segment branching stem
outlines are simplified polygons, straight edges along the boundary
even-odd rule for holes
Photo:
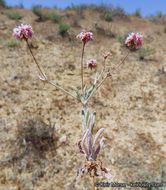
[[[29,42],[28,44],[28,40],[26,40],[27,45],[30,52],[34,60],[34,61],[38,68],[40,73],[42,76],[43,80],[47,82],[53,86],[57,88],[63,92],[69,95],[75,99],[78,99],[76,100],[80,101],[77,97],[72,94],[61,87],[59,85],[55,84],[49,80],[48,80],[46,76],[40,67],[32,51]]]
[[[107,75],[108,73],[106,73],[105,77],[104,77],[97,87],[94,89],[89,97],[86,102],[87,103],[94,93],[95,92],[99,89],[106,79],[112,77],[112,74],[124,63],[130,52],[129,50],[128,52],[124,58],[122,60],[113,70],[109,72],[109,76]]]

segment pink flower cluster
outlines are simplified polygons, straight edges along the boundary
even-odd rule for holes
[[[105,54],[102,54],[103,58],[106,59],[108,58],[106,57],[113,55],[109,52]]]
[[[88,41],[92,41],[93,39],[92,35],[93,37],[93,33],[89,32],[87,32],[84,30],[83,29],[81,33],[77,35],[77,38],[81,40],[84,44],[88,42]]]
[[[91,59],[87,61],[87,67],[89,70],[89,67],[92,71],[92,69],[96,69],[97,68],[97,64],[96,60],[92,59]]]
[[[126,40],[125,43],[127,46],[133,49],[137,49],[138,48],[142,45],[143,37],[141,34],[136,33],[133,33],[129,34],[129,35]]]
[[[26,25],[22,24],[16,28],[13,29],[13,36],[17,38],[17,40],[21,41],[21,40],[25,39],[23,40],[29,40],[27,39],[32,38],[33,32],[32,27],[30,25]]]

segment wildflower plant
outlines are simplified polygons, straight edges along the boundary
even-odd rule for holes
[[[65,36],[66,33],[67,35],[67,33],[70,28],[71,27],[67,24],[59,24],[59,34],[61,34],[61,36]]]
[[[130,33],[125,42],[125,44],[129,47],[129,51],[127,53],[119,64],[115,68],[111,70],[105,69],[108,68],[106,64],[107,58],[112,54],[109,52],[105,54],[102,54],[103,60],[102,67],[101,71],[95,75],[94,81],[91,87],[88,90],[87,87],[84,83],[84,55],[85,47],[88,42],[93,40],[93,34],[84,30],[79,34],[77,35],[77,39],[82,40],[81,67],[81,90],[74,88],[76,95],[74,95],[60,86],[50,81],[42,70],[38,62],[33,53],[29,44],[29,40],[33,35],[33,31],[31,26],[22,24],[13,30],[13,35],[17,40],[26,42],[30,52],[39,71],[39,79],[42,81],[52,85],[73,98],[77,100],[77,102],[81,103],[83,108],[82,109],[82,138],[78,142],[78,147],[80,154],[84,156],[85,160],[83,166],[79,169],[78,174],[78,179],[80,179],[84,174],[88,174],[92,179],[92,189],[94,190],[95,188],[94,182],[96,177],[98,176],[98,168],[106,179],[111,180],[112,178],[112,174],[110,174],[108,169],[103,166],[102,161],[97,159],[100,152],[106,140],[104,137],[100,138],[104,130],[104,127],[98,130],[95,137],[93,133],[95,125],[96,117],[96,112],[91,113],[87,107],[88,103],[94,94],[103,84],[106,80],[112,76],[115,71],[119,69],[120,66],[124,63],[131,51],[130,50],[137,49],[142,45],[142,35],[135,33]],[[92,70],[96,68],[98,64],[96,60],[92,59],[87,61],[87,68]],[[98,143],[99,137],[100,139],[99,143]]]

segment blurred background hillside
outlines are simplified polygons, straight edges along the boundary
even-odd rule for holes
[[[81,105],[55,88],[39,81],[37,69],[25,43],[16,41],[12,36],[13,28],[23,23],[32,25],[34,32],[30,45],[36,57],[49,79],[74,93],[72,86],[80,87],[80,72],[81,42],[76,40],[76,36],[83,29],[94,33],[94,41],[88,43],[85,50],[85,60],[93,58],[97,60],[99,66],[97,71],[100,72],[102,65],[102,54],[110,51],[113,55],[107,59],[107,66],[114,68],[126,54],[128,50],[124,43],[129,32],[137,32],[143,34],[144,38],[143,45],[140,50],[132,52],[120,69],[115,73],[111,79],[107,80],[89,104],[90,110],[97,112],[97,122],[94,132],[102,127],[106,128],[103,134],[107,141],[99,157],[114,177],[112,181],[126,183],[142,181],[162,183],[164,187],[158,188],[148,188],[152,190],[157,189],[164,190],[166,181],[166,74],[166,21],[164,1],[160,0],[156,4],[150,3],[148,12],[144,12],[142,8],[145,4],[132,3],[136,6],[128,11],[119,2],[107,5],[103,0],[96,4],[96,0],[89,4],[85,1],[80,6],[79,1],[62,5],[52,1],[47,4],[42,1],[35,1],[34,5],[31,1],[0,1],[0,72],[0,150],[0,190],[59,190],[90,189],[90,180],[86,175],[78,184],[76,180],[77,174],[76,168],[82,166],[84,159],[79,153],[77,143],[81,136],[82,125],[81,120]],[[95,76],[94,71],[87,70],[85,64],[85,81],[89,88]],[[106,181],[100,175],[96,181]],[[131,1],[127,0],[125,6],[130,7]]]
[[[20,6],[29,9],[33,7],[31,6],[42,5],[42,7],[48,7],[52,8],[56,6],[57,8],[64,9],[73,5],[79,6],[84,4],[85,5],[105,5],[109,6],[112,5],[116,7],[121,7],[125,10],[127,14],[131,14],[135,12],[136,9],[140,9],[141,11],[142,16],[151,16],[157,14],[157,12],[161,12],[164,14],[166,14],[166,4],[165,0],[157,0],[159,1],[153,0],[145,0],[142,4],[142,1],[136,0],[134,2],[131,0],[127,0],[123,1],[119,0],[83,0],[85,1],[77,0],[63,0],[59,1],[53,0],[46,0],[48,1],[42,0],[27,0],[29,1],[23,0],[6,0],[6,4],[10,6]]]

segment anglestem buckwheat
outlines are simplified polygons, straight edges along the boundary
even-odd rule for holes
[[[106,140],[103,136],[97,144],[97,142],[104,130],[104,128],[99,129],[93,139],[93,130],[95,125],[96,117],[96,111],[91,114],[87,108],[87,104],[96,91],[102,86],[106,79],[112,77],[112,74],[120,68],[120,67],[125,61],[130,53],[130,50],[135,50],[141,47],[143,39],[142,35],[135,33],[130,33],[125,42],[129,50],[126,55],[122,60],[115,68],[110,71],[106,71],[106,61],[108,57],[111,53],[102,54],[103,60],[103,67],[100,73],[96,73],[95,79],[92,86],[88,90],[86,85],[84,85],[84,57],[85,47],[86,43],[93,40],[93,34],[84,30],[76,37],[82,41],[81,67],[81,92],[76,88],[74,88],[75,92],[76,92],[77,96],[75,96],[61,87],[54,83],[50,81],[42,70],[35,57],[31,48],[28,40],[32,38],[33,33],[32,26],[28,25],[21,24],[21,25],[13,30],[13,35],[16,39],[20,41],[25,40],[31,55],[38,69],[40,74],[39,79],[50,84],[70,96],[82,103],[83,108],[82,113],[83,132],[81,140],[78,141],[78,147],[81,155],[85,156],[85,162],[83,166],[79,170],[78,174],[78,178],[82,177],[84,173],[88,174],[92,179],[92,190],[95,190],[95,179],[98,175],[97,170],[99,169],[105,178],[109,180],[112,179],[112,175],[109,172],[107,168],[103,167],[102,161],[96,159],[103,146]],[[91,69],[96,69],[98,64],[96,60],[91,59],[87,61],[87,68],[93,70]]]

